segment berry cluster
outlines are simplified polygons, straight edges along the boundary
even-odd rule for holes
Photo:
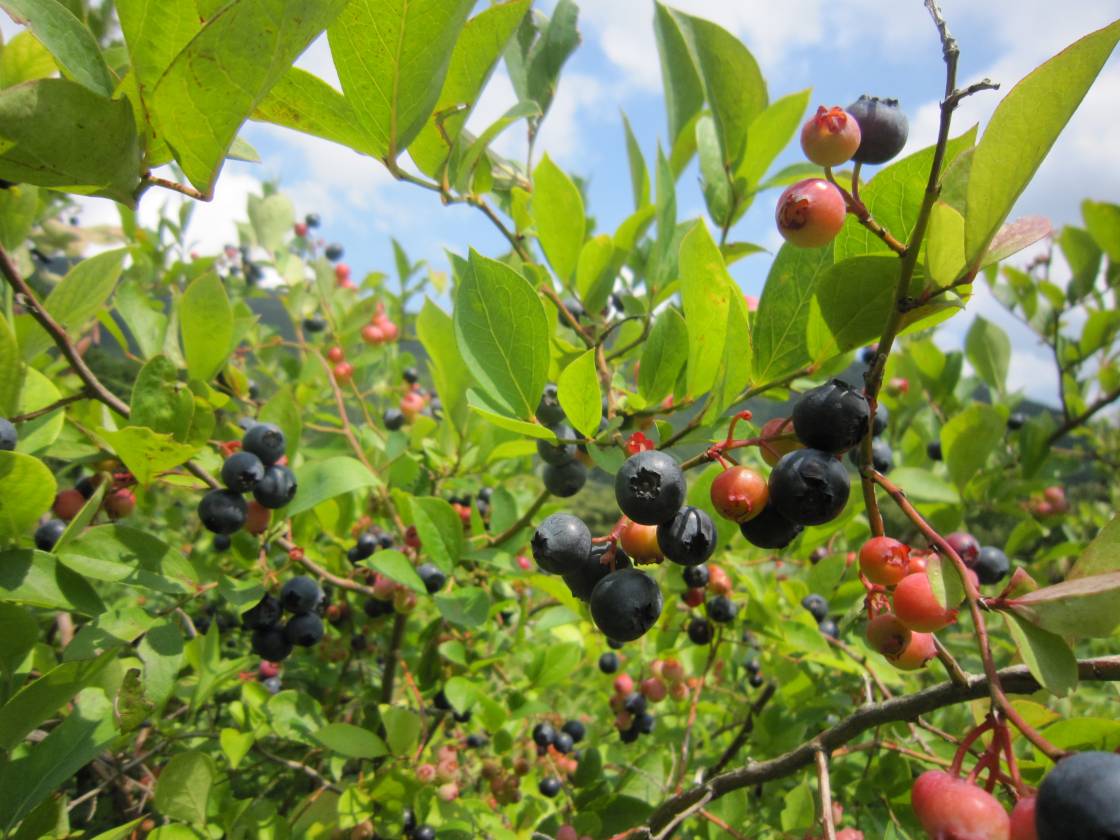
[[[574,443],[564,443],[575,438],[575,432],[567,422],[567,418],[559,402],[557,387],[550,383],[545,389],[536,411],[537,419],[551,430],[559,440],[555,444],[542,440],[537,442],[537,451],[544,465],[542,477],[546,489],[555,496],[568,497],[575,495],[586,483],[587,469],[579,458],[579,447]]]
[[[129,516],[136,507],[136,496],[131,488],[136,479],[128,471],[117,471],[110,474],[99,473],[81,478],[74,487],[57,492],[52,508],[54,517],[43,522],[35,531],[34,541],[38,549],[51,552],[65,530],[67,523],[77,516],[87,501],[92,498],[98,486],[109,476],[110,485],[101,503],[101,510],[113,521]],[[119,464],[114,463],[105,465],[119,468]]]
[[[325,595],[316,582],[307,576],[297,576],[288,580],[281,589],[279,599],[267,594],[253,607],[242,614],[242,627],[252,631],[252,651],[267,662],[280,662],[290,655],[294,646],[312,647],[323,638],[325,628],[321,616],[326,604]],[[282,624],[284,612],[292,616]]]
[[[704,645],[710,643],[714,635],[714,624],[725,624],[733,622],[740,608],[729,596],[732,590],[731,579],[723,568],[715,564],[686,566],[682,571],[682,577],[687,589],[682,595],[682,601],[690,608],[696,608],[704,604],[707,617],[697,616],[690,619],[686,629],[689,638],[694,644]]]
[[[263,533],[269,525],[272,510],[285,507],[294,499],[297,489],[295,474],[286,466],[286,438],[278,426],[269,423],[253,423],[246,431],[238,451],[230,455],[223,464],[220,477],[227,488],[209,491],[200,502],[198,512],[204,527],[216,534],[215,547],[221,550],[228,548],[230,535],[243,528],[256,535]],[[254,499],[248,503],[243,496],[250,492]]]
[[[636,691],[633,679],[625,673],[620,675],[613,681],[613,692],[610,702],[611,709],[616,713],[615,724],[623,743],[631,743],[637,740],[640,735],[647,735],[653,732],[656,720],[648,708],[648,704],[659,702],[664,699],[668,691],[664,681],[655,675],[643,680]],[[676,662],[677,669],[681,666]],[[681,674],[683,680],[683,668]]]
[[[822,595],[811,593],[803,598],[801,604],[812,616],[817,623],[822,634],[834,639],[838,639],[840,635],[839,627],[835,620],[830,616],[830,604]]]
[[[881,99],[864,95],[846,109],[820,107],[803,127],[800,136],[802,149],[809,161],[826,168],[826,178],[808,178],[788,187],[779,198],[775,215],[778,230],[788,242],[799,247],[823,247],[834,239],[843,225],[847,213],[858,203],[835,183],[830,169],[853,159],[858,165],[884,163],[895,157],[905,145],[908,134],[908,122],[895,99]]]

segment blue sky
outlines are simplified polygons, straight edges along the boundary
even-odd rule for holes
[[[716,21],[739,36],[756,56],[769,83],[771,99],[812,87],[812,104],[847,104],[863,93],[899,98],[911,121],[910,151],[933,142],[943,75],[939,41],[920,0],[681,0],[670,5]],[[391,269],[390,235],[401,241],[411,256],[445,268],[445,248],[464,253],[469,245],[491,255],[504,251],[504,242],[480,213],[465,207],[443,208],[435,195],[394,181],[377,163],[328,143],[266,125],[250,124],[244,135],[261,151],[263,165],[230,164],[222,176],[213,205],[198,209],[192,233],[207,251],[233,238],[232,220],[243,217],[245,196],[261,177],[278,179],[302,212],[318,211],[324,219],[323,236],[346,244],[347,259],[356,272]],[[590,208],[602,230],[612,230],[632,209],[620,111],[628,115],[648,160],[667,134],[652,24],[653,0],[589,0],[581,9],[582,47],[569,62],[537,148],[589,182]],[[1080,36],[1108,23],[1120,12],[1114,0],[943,0],[944,13],[962,46],[961,82],[988,76],[1004,84],[1004,92],[1032,68]],[[1077,221],[1081,198],[1120,201],[1120,148],[1113,119],[1120,110],[1120,61],[1114,56],[1015,212],[1047,215],[1056,226]],[[1056,384],[1038,375],[1037,361],[1047,358],[1023,329],[982,291],[969,307],[1007,328],[1014,342],[1011,384],[1043,398],[1054,394]],[[763,195],[732,232],[732,240],[757,242],[774,251],[781,244],[771,222],[774,196]],[[486,125],[516,101],[503,68],[499,68],[471,119],[473,129]],[[731,271],[747,293],[759,294],[771,258],[764,253],[738,262]],[[679,181],[678,207],[682,218],[705,215],[694,167]],[[955,122],[958,131],[988,117],[1001,95],[985,93],[966,102]],[[325,39],[319,41],[301,58],[301,65],[337,85]],[[517,159],[524,159],[524,133],[514,128],[501,138],[497,149]],[[942,344],[958,347],[972,315],[956,317],[944,332]],[[102,200],[86,202],[86,221],[108,220],[114,213]],[[166,198],[148,195],[145,212],[155,213]],[[800,158],[795,143],[778,165]],[[547,12],[553,0],[537,1]],[[14,30],[4,18],[5,35]]]

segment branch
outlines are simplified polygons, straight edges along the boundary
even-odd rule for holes
[[[499,545],[514,536],[531,522],[532,518],[552,495],[546,489],[541,492],[526,511],[513,523],[506,529],[498,534],[487,538],[487,544],[491,546]]]
[[[785,754],[718,775],[667,800],[654,811],[647,824],[629,833],[632,840],[648,839],[661,835],[667,826],[679,824],[681,816],[704,807],[709,802],[734,791],[788,776],[813,764],[818,750],[833,752],[868,730],[890,723],[910,721],[941,708],[983,698],[989,694],[988,677],[975,676],[965,686],[946,682],[919,692],[863,706],[847,718]],[[1079,678],[1083,681],[1120,681],[1120,655],[1078,661]],[[1020,665],[1000,670],[998,676],[1006,692],[1012,694],[1031,694],[1043,688],[1025,666]]]
[[[816,763],[819,789],[820,809],[820,820],[825,833],[825,840],[836,840],[836,832],[832,804],[829,768],[829,758],[824,749],[816,749]]]
[[[135,193],[137,199],[150,187],[154,186],[176,192],[199,201],[209,202],[213,199],[213,194],[203,193],[193,187],[149,174],[145,176]]]
[[[762,693],[752,706],[747,717],[732,742],[716,762],[703,776],[706,780],[719,774],[734,758],[745,744],[753,730],[755,719],[776,692],[776,685],[772,682],[768,682]]]
[[[388,704],[392,702],[397,660],[404,634],[406,619],[404,614],[398,613],[394,618],[394,622],[390,644],[384,659],[380,702]]]
[[[1047,444],[1053,444],[1070,432],[1087,422],[1100,411],[1120,399],[1120,387],[1101,396],[1082,413],[1067,420],[1052,433],[1047,440]]]
[[[13,416],[8,418],[11,423],[16,424],[30,421],[54,412],[76,402],[92,398],[91,395],[85,387],[76,393],[60,399],[50,404],[33,411],[24,414]]]

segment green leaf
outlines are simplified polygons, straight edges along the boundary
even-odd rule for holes
[[[10,251],[14,251],[22,245],[29,235],[37,217],[39,202],[39,189],[31,185],[26,184],[13,186],[0,192],[0,245]]]
[[[182,665],[184,648],[182,632],[176,618],[171,617],[152,627],[146,632],[137,649],[138,655],[144,665],[143,679],[145,695],[157,708],[163,706],[170,698],[174,690],[179,671]]]
[[[439,594],[435,596],[436,605],[444,619],[450,623],[469,629],[479,627],[484,624],[488,616],[490,602],[489,597],[485,590],[479,587],[465,587],[446,594]]]
[[[540,116],[540,108],[535,102],[523,101],[511,107],[479,134],[461,156],[451,160],[451,173],[456,186],[464,191],[468,191],[477,166],[485,154],[489,146],[498,135],[520,120]],[[461,143],[469,140],[469,135],[465,133],[460,136]]]
[[[285,435],[287,455],[290,461],[298,450],[303,426],[301,408],[297,403],[290,386],[284,386],[277,390],[261,410],[259,416],[260,421],[273,423],[279,426]]]
[[[380,480],[364,465],[351,457],[338,456],[320,460],[309,461],[296,470],[298,492],[287,509],[288,517],[310,510],[324,501],[348,493],[380,485]]]
[[[931,211],[925,255],[926,271],[931,281],[938,287],[950,286],[967,266],[964,250],[964,218],[957,210],[944,202],[936,201]]]
[[[538,651],[526,671],[526,675],[534,687],[538,689],[567,681],[578,666],[582,657],[582,647],[573,641],[565,643],[552,644]]]
[[[657,40],[668,125],[672,167],[673,172],[681,173],[694,151],[692,124],[702,109],[704,101],[704,88],[682,32],[680,23],[672,10],[656,1],[654,27]]]
[[[445,572],[451,572],[461,556],[464,542],[463,524],[459,515],[446,500],[436,497],[411,497],[410,502],[410,511],[425,553]]]
[[[23,384],[26,369],[20,354],[20,350],[16,337],[2,313],[0,313],[0,416],[10,416],[15,414]]]
[[[577,28],[578,8],[572,0],[559,0],[553,10],[552,16],[537,42],[533,46],[528,56],[526,83],[526,96],[539,105],[542,113],[547,113],[552,103],[558,85],[560,70],[579,44],[580,38]]]
[[[963,488],[984,465],[1003,437],[1005,421],[1002,413],[991,406],[982,404],[973,404],[951,418],[941,429],[940,438],[945,462],[951,477],[959,488]]]
[[[804,367],[812,361],[808,341],[808,327],[815,294],[822,277],[830,270],[833,262],[831,248],[807,249],[785,244],[779,251],[770,269],[754,319],[752,334],[754,354],[754,380],[760,383],[776,381]]]
[[[578,188],[564,172],[552,162],[546,153],[536,168],[533,179],[534,188],[531,207],[532,217],[542,249],[561,282],[567,285],[575,273],[584,239],[585,225],[585,213],[582,198]]]
[[[954,563],[949,559],[934,555],[929,558],[926,571],[934,596],[940,605],[949,609],[956,609],[966,597],[963,581]]]
[[[278,252],[287,240],[295,222],[295,212],[291,199],[280,192],[266,197],[251,195],[248,201],[248,216],[258,243],[269,251]]]
[[[878,222],[894,235],[899,241],[907,242],[912,234],[918,219],[936,148],[930,145],[881,169],[860,191],[860,197]],[[834,254],[837,263],[852,257],[875,253],[890,252],[889,247],[881,239],[851,218],[847,221],[834,242]],[[961,135],[948,141],[945,153],[945,160],[947,164],[974,145],[977,127],[973,126]]]
[[[689,338],[687,389],[690,396],[699,396],[718,385],[726,390],[741,390],[750,376],[750,335],[746,328],[745,305],[741,292],[728,273],[721,254],[703,222],[696,224],[681,241],[680,252],[681,292]]]
[[[748,127],[769,104],[766,84],[756,61],[746,46],[730,33],[715,23],[670,9],[688,48],[700,77],[716,126],[724,163],[731,170],[737,169],[746,148]]]
[[[300,68],[292,67],[279,80],[254,110],[253,119],[272,123],[331,141],[367,155],[376,156],[376,149],[362,130],[352,107],[345,97],[323,80]]]
[[[982,255],[1106,62],[1120,37],[1120,21],[1116,21],[1076,42],[1037,68],[1017,84],[996,108],[975,151],[968,181],[965,244],[970,265]]]
[[[195,573],[189,562],[178,552],[149,532],[120,524],[112,524],[88,528],[69,529],[56,548],[62,563],[87,579],[100,580],[140,587],[170,594],[183,594],[195,580]]]
[[[1077,660],[1069,646],[1062,638],[1046,631],[1024,620],[1014,613],[1007,613],[1007,626],[1023,660],[1034,677],[1051,693],[1059,697],[1064,697],[1077,686],[1078,680]]]
[[[0,88],[6,88],[24,82],[53,76],[59,69],[52,55],[29,29],[16,34],[0,51]]]
[[[409,559],[399,551],[387,549],[376,552],[365,564],[386,577],[418,594],[425,595],[427,591],[421,579]]]
[[[723,153],[720,147],[714,120],[709,114],[704,114],[695,122],[696,141],[701,179],[701,189],[709,215],[717,227],[730,226],[732,215],[736,202],[735,191],[728,175],[728,171],[723,162]]]
[[[441,400],[445,413],[461,434],[465,431],[467,420],[466,390],[470,382],[470,375],[458,351],[455,340],[453,319],[428,298],[426,298],[417,319],[416,328],[418,337],[429,357],[429,368],[435,389]]]
[[[462,357],[475,379],[493,402],[512,416],[529,419],[535,409],[546,382],[550,355],[549,340],[550,331],[544,307],[536,290],[524,277],[505,264],[481,256],[472,249],[468,271],[461,278],[453,315],[456,340]]]
[[[618,257],[620,249],[616,248],[614,240],[606,234],[600,234],[587,240],[580,251],[576,273],[575,288],[588,311],[599,311],[605,306],[614,283],[621,261]]]
[[[0,451],[0,539],[22,536],[32,531],[38,518],[52,507],[57,488],[57,483],[51,471],[38,459],[20,452]]]
[[[880,335],[892,305],[899,280],[900,260],[895,256],[872,255],[852,258],[837,262],[823,273],[817,284],[811,306],[808,329],[808,344],[814,362],[821,363],[851,349],[862,346]]]
[[[91,761],[109,745],[118,734],[113,716],[112,705],[101,689],[89,688],[80,694],[74,709],[46,738],[0,768],[0,830],[8,831],[26,815],[60,786],[71,780],[80,769]]]
[[[1081,208],[1087,231],[1100,250],[1104,252],[1113,263],[1120,263],[1120,206],[1111,203],[1088,200],[1082,202]]]
[[[227,727],[222,729],[219,734],[219,743],[232,769],[236,770],[255,742],[255,736],[249,732],[240,732],[235,729]]]
[[[559,401],[568,420],[575,429],[587,437],[592,437],[597,434],[602,416],[602,398],[595,360],[596,350],[590,349],[580,355],[563,370],[557,381]]]
[[[751,123],[748,131],[746,152],[735,176],[744,179],[750,192],[761,190],[765,175],[776,158],[789,143],[800,126],[811,95],[811,88],[779,98],[764,109]]]
[[[639,369],[638,384],[641,395],[650,403],[659,402],[672,392],[682,370],[689,360],[689,336],[685,320],[678,310],[671,306],[665,308],[655,319],[643,349]]]
[[[409,709],[393,707],[382,705],[380,709],[381,720],[384,727],[389,748],[393,755],[406,755],[418,741],[421,730],[421,721],[418,715]]]
[[[815,820],[815,802],[812,790],[808,782],[804,781],[786,793],[780,817],[782,830],[789,832],[801,829],[808,829],[813,827]]]
[[[45,308],[66,330],[70,336],[75,337],[81,334],[88,323],[103,309],[121,274],[126,250],[113,250],[83,260],[73,267],[52,291],[44,302]],[[30,361],[53,344],[53,340],[40,325],[28,315],[20,315],[15,322],[24,358]]]
[[[393,160],[406,149],[423,127],[438,100],[451,59],[453,46],[473,4],[472,0],[357,0],[346,5],[328,31],[331,50],[343,90],[370,142],[372,152],[377,158]]]
[[[1005,384],[1011,356],[1011,343],[1006,333],[999,327],[978,315],[966,335],[965,348],[966,355],[973,368],[982,381],[994,388],[1002,395],[1005,390]]]
[[[207,272],[193,281],[182,295],[178,307],[178,318],[184,355],[191,378],[209,382],[225,365],[232,346],[234,335],[233,313],[222,279],[215,272]]]
[[[369,759],[387,755],[388,749],[384,742],[374,733],[366,729],[347,723],[332,723],[319,729],[312,737],[332,751],[350,758]]]
[[[1066,580],[1086,577],[1114,571],[1120,571],[1120,517],[1114,516],[1098,533],[1084,550],[1080,557],[1066,576]]]
[[[233,0],[207,20],[201,31],[188,43],[162,75],[153,93],[152,108],[165,138],[188,179],[200,192],[211,196],[217,176],[242,125],[273,86],[285,75],[294,61],[335,18],[347,0],[323,0],[310,6],[300,0]]]
[[[0,91],[0,178],[73,192],[107,197],[133,207],[134,191],[139,184],[140,146],[131,107],[126,99],[110,100],[68,79],[40,79]]]
[[[217,770],[211,757],[200,751],[193,750],[173,755],[164,766],[155,787],[154,805],[164,816],[201,826],[205,825],[211,789],[216,780]]]
[[[0,672],[7,678],[13,677],[20,665],[38,641],[39,629],[36,621],[28,610],[11,604],[0,603]]]
[[[179,443],[170,434],[158,433],[146,427],[128,426],[116,431],[98,430],[98,435],[107,443],[133,474],[141,485],[148,486],[162,473],[183,464],[198,451],[199,446],[192,443]]]
[[[92,32],[59,0],[0,0],[0,6],[10,13],[17,22],[26,22],[36,37],[51,53],[70,78],[96,94],[110,98],[114,92],[114,82]]]
[[[132,390],[130,421],[133,425],[146,427],[156,432],[170,435],[181,442],[185,440],[194,411],[194,397],[188,387],[179,382],[177,367],[163,355],[157,355],[147,362],[138,374]]]
[[[622,112],[622,116],[635,210],[639,210],[650,203],[650,184],[648,168],[639,144],[626,115]]]
[[[1109,636],[1120,623],[1120,571],[1079,578],[1042,588],[1010,600],[1009,609],[1017,616],[1042,629],[1066,638],[1080,638],[1084,637],[1103,638]]]
[[[891,478],[899,487],[904,488],[907,496],[914,501],[955,505],[960,503],[960,495],[956,488],[928,470],[912,467],[900,467],[892,471]]]
[[[93,659],[65,662],[51,669],[37,679],[28,683],[0,708],[0,748],[10,751],[16,748],[28,734],[46,720],[56,714],[60,708],[71,701],[79,692],[93,683],[101,673],[119,654],[119,649],[114,648]]]
[[[0,553],[0,596],[5,600],[48,609],[59,609],[70,610],[92,616],[103,612],[105,608],[96,593],[85,579],[61,564],[52,556],[43,552],[24,549]]]
[[[486,399],[486,397],[473,389],[468,389],[467,400],[470,409],[500,428],[533,438],[553,442],[557,440],[555,433],[549,428],[538,422],[532,422],[515,419],[508,416],[508,409],[496,407]]]
[[[494,68],[530,5],[529,0],[510,0],[486,8],[467,22],[455,43],[445,80],[432,114],[409,147],[409,155],[422,171],[434,177],[451,152],[451,146],[459,136]]]

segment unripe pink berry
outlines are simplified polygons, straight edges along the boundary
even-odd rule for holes
[[[659,702],[664,699],[667,693],[666,684],[659,678],[653,676],[642,681],[640,688],[642,694],[649,700],[654,703]]]
[[[775,218],[779,231],[788,242],[799,247],[822,247],[832,241],[845,223],[846,207],[844,198],[836,186],[824,179],[806,179],[787,188],[778,200]]]
[[[431,783],[436,778],[436,769],[431,763],[426,763],[418,766],[416,773],[417,780],[423,784]]]
[[[816,165],[828,167],[840,165],[851,159],[859,147],[861,136],[859,125],[855,119],[840,107],[825,108],[821,105],[815,115],[804,124],[800,137],[801,146],[807,158]]]

